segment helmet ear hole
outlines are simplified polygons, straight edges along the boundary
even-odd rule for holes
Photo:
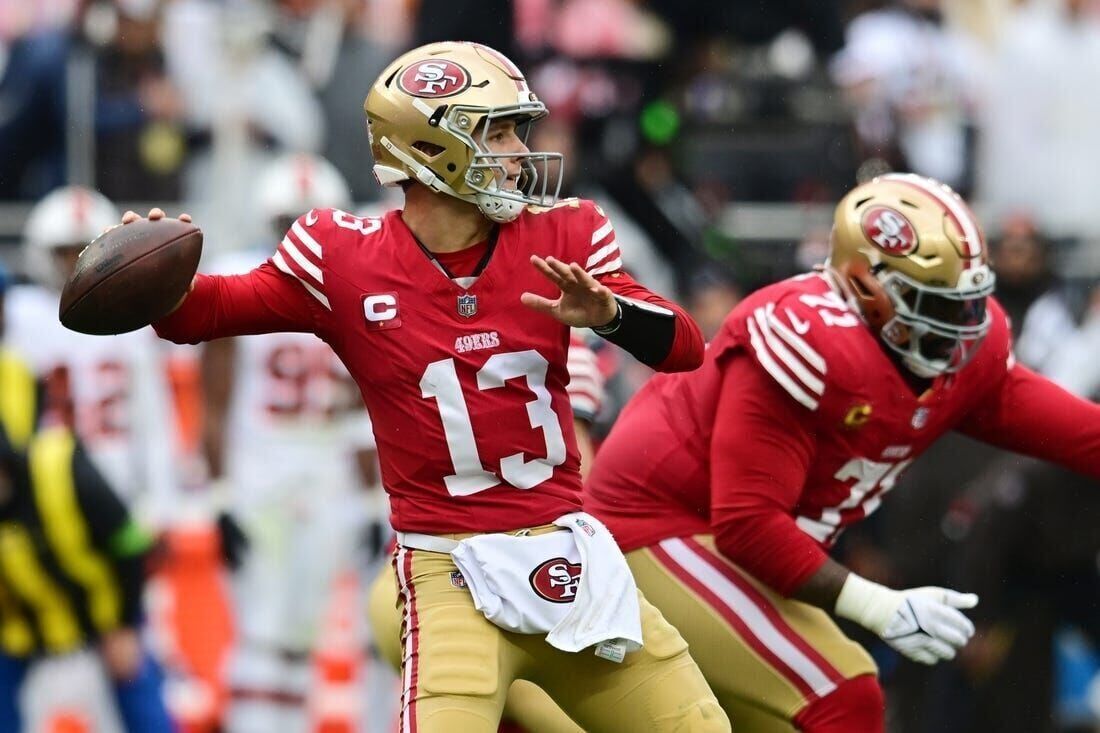
[[[431,161],[446,151],[444,147],[430,142],[421,140],[413,143],[411,147],[418,152],[427,160]]]

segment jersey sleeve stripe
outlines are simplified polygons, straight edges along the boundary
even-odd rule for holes
[[[808,364],[823,374],[827,373],[827,366],[824,358],[804,340],[779,320],[774,313],[774,305],[770,303],[767,307],[767,318],[772,330],[800,354]]]
[[[820,372],[814,373],[810,371],[802,361],[798,359],[774,333],[768,323],[765,309],[757,308],[754,312],[754,317],[763,337],[764,343],[774,357],[778,358],[809,390],[819,396],[824,392],[825,384],[819,376]]]
[[[583,419],[589,420],[595,416],[598,412],[598,403],[586,395],[570,394],[570,404],[576,417]]]
[[[754,320],[750,318],[747,322],[750,339],[750,343],[760,364],[777,383],[782,387],[799,403],[811,410],[816,410],[819,403],[797,384],[775,361],[765,345]]]
[[[608,273],[620,269],[622,266],[622,261],[620,257],[616,257],[615,259],[593,269],[589,269],[588,273],[593,276]]]
[[[584,376],[572,373],[570,381],[566,387],[568,394],[581,393],[597,396],[603,391],[600,382],[589,376]]]
[[[297,279],[309,293],[323,305],[326,309],[331,310],[331,306],[329,301],[326,296],[307,282],[293,270],[292,270],[283,257],[281,252],[277,251],[271,260],[279,270]]]
[[[312,278],[316,285],[323,286],[323,274],[320,268],[306,258],[288,237],[283,239],[279,250],[288,254],[293,262],[298,265],[305,274]]]
[[[590,256],[585,265],[586,268],[590,268],[613,255],[618,256],[618,246],[613,237],[611,242],[600,248]]]
[[[610,220],[605,220],[604,224],[597,229],[592,236],[591,243],[594,247],[609,234],[613,233],[613,226]]]
[[[320,245],[304,228],[299,221],[295,221],[291,227],[291,232],[301,241],[303,245],[319,259],[322,259],[322,250]]]

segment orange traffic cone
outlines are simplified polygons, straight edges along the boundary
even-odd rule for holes
[[[93,733],[92,727],[85,716],[79,713],[71,711],[61,711],[52,717],[48,723],[46,729],[47,733]]]
[[[346,572],[337,579],[314,658],[317,683],[311,702],[311,715],[314,733],[355,733],[360,715],[360,686],[361,647],[356,620],[357,600],[360,596],[357,579],[353,572]]]

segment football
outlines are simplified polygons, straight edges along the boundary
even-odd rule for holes
[[[202,231],[193,224],[172,218],[156,220],[141,219],[130,224],[114,227],[95,239],[81,252],[74,270],[61,295],[59,317],[63,325],[72,330],[93,335],[106,335],[123,333],[143,327],[168,314],[185,294],[197,269],[202,249]]]

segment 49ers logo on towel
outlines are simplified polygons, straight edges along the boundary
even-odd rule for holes
[[[470,86],[470,75],[463,67],[453,62],[442,59],[436,59],[417,62],[408,67],[399,77],[399,86],[406,92],[414,96],[425,98],[436,98],[447,97],[462,92]]]
[[[582,565],[572,563],[560,556],[543,562],[533,570],[529,577],[530,585],[541,598],[554,603],[570,603],[574,601],[582,570]]]
[[[876,206],[869,209],[862,218],[862,227],[865,234],[872,243],[887,254],[895,256],[909,254],[916,249],[918,242],[914,227],[903,214],[893,209],[883,206]]]

